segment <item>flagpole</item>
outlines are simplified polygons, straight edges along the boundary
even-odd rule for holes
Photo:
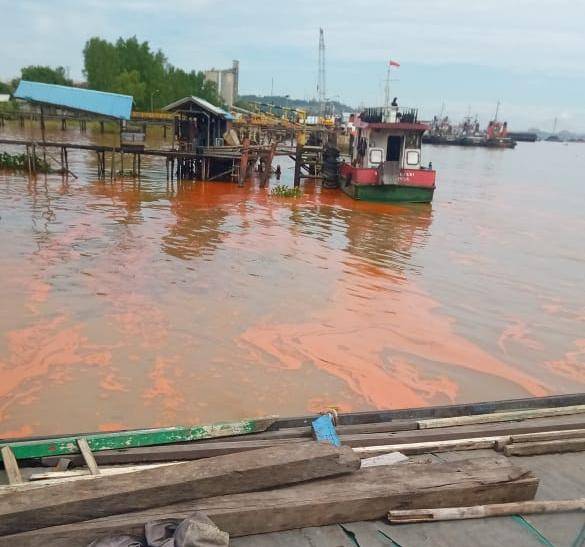
[[[392,64],[388,63],[387,72],[386,84],[385,89],[385,108],[388,109],[390,105],[390,73],[391,65]]]

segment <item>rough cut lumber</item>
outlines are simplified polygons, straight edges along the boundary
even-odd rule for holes
[[[222,442],[197,442],[185,444],[180,444],[112,450],[106,450],[94,453],[95,459],[99,465],[131,464],[187,460],[194,460],[277,446],[297,444],[311,441],[309,439],[285,439],[276,441],[260,440]],[[41,458],[41,465],[52,468],[58,458],[53,456]],[[84,461],[80,454],[70,456],[73,465],[83,465]]]
[[[5,469],[9,484],[13,485],[15,484],[19,484],[23,482],[19,467],[16,459],[10,447],[4,446],[1,450],[2,457]]]
[[[100,474],[99,469],[92,452],[85,437],[80,437],[82,438],[77,439],[77,443],[82,456],[89,471],[91,475],[96,475]]]
[[[500,503],[533,499],[538,483],[538,478],[512,464],[504,456],[463,461],[376,467],[365,469],[334,479],[323,479],[289,487],[252,493],[224,496],[93,520],[65,526],[58,526],[0,538],[0,547],[31,547],[84,545],[96,538],[111,534],[141,534],[145,521],[161,518],[184,518],[196,510],[204,511],[218,526],[232,537],[347,522],[384,518],[390,509],[452,506],[457,503],[472,505],[480,503]]]
[[[180,502],[231,493],[245,492],[350,472],[359,468],[360,460],[349,447],[336,448],[328,444],[308,442],[290,446],[274,447],[256,451],[227,455],[205,460],[187,462],[113,476],[100,476],[34,488],[0,493],[0,535],[25,531],[54,525],[81,521],[98,516],[112,515]]]
[[[581,428],[585,431],[585,417],[578,415],[536,419],[523,422],[494,423],[434,429],[414,430],[341,435],[342,444],[355,447],[435,441],[518,434],[545,431],[556,431]],[[266,438],[267,433],[249,435],[245,440],[199,441],[186,444],[132,448],[121,450],[110,450],[93,453],[99,465],[105,465],[190,460],[283,444],[303,442],[302,438],[277,439],[273,441]],[[59,459],[52,456],[40,459],[43,466],[53,467]],[[74,465],[84,465],[80,455],[70,455]]]
[[[562,407],[523,410],[508,412],[496,412],[487,414],[483,414],[445,418],[422,420],[418,421],[418,425],[419,429],[435,428],[474,424],[488,423],[508,421],[515,421],[538,418],[567,415],[580,414],[585,413],[585,405],[574,405]]]
[[[585,437],[585,429],[572,429],[574,430],[545,432],[537,433],[514,435],[510,436],[510,443],[536,442],[547,441]]]
[[[34,473],[29,476],[29,481],[50,481],[76,479],[82,477],[91,477],[89,470],[83,469],[74,469],[76,470],[57,471],[53,471],[38,473]],[[132,466],[104,467],[100,468],[100,475],[114,475],[138,471],[168,465],[172,465],[180,462],[163,462],[165,463],[148,464]],[[25,488],[28,483],[24,483],[20,488]],[[0,494],[2,491],[2,487],[0,487]]]
[[[530,501],[461,507],[406,510],[393,510],[388,513],[388,521],[394,524],[469,519],[522,514],[533,514],[552,513],[585,510],[585,498],[571,500],[535,501]]]
[[[574,439],[569,439],[550,441],[519,443],[509,444],[503,447],[503,451],[506,456],[528,456],[555,453],[574,452],[585,451],[585,437]]]
[[[159,429],[134,430],[109,433],[98,433],[85,435],[89,446],[92,451],[157,445],[237,435],[241,435],[263,431],[275,422],[276,417],[270,417],[231,423],[225,423],[188,427],[172,427]],[[74,454],[78,454],[79,450],[76,437],[71,437],[40,439],[28,441],[6,442],[5,444],[10,446],[16,458],[21,459]]]
[[[585,438],[585,429],[572,429],[574,430],[560,431],[555,431],[512,435],[496,442],[496,451],[503,451],[504,447],[512,443],[520,443],[537,442],[559,440],[577,438]]]
[[[510,438],[508,437],[483,437],[467,439],[461,439],[442,441],[403,444],[357,447],[352,450],[361,455],[381,454],[398,451],[408,455],[413,455],[434,452],[457,451],[495,448],[496,442]]]

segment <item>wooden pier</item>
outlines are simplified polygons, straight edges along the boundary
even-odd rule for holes
[[[123,174],[126,158],[131,157],[132,175],[141,177],[142,158],[146,156],[165,158],[167,180],[230,180],[242,185],[251,174],[256,165],[261,165],[261,184],[266,184],[272,169],[273,158],[278,155],[289,155],[292,148],[274,143],[267,145],[251,145],[249,139],[240,146],[224,146],[202,147],[194,151],[183,151],[168,149],[137,148],[121,146],[112,146],[51,141],[9,139],[1,138],[0,145],[23,146],[27,159],[26,164],[30,175],[35,174],[36,157],[42,153],[46,155],[47,148],[59,150],[59,171],[65,175],[71,174],[69,166],[69,152],[77,150],[94,152],[97,157],[97,175],[100,180],[106,180],[108,173],[108,165],[110,180],[116,178],[118,171]],[[226,166],[222,171],[216,171],[219,165]]]

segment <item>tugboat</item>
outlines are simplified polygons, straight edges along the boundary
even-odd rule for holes
[[[431,202],[434,194],[436,173],[432,168],[432,163],[427,167],[422,167],[421,148],[421,136],[430,126],[418,121],[418,110],[413,108],[400,108],[394,104],[388,106],[375,108],[367,108],[360,114],[355,123],[355,134],[350,145],[350,163],[343,162],[340,167],[340,185],[342,190],[354,199],[379,202],[400,202],[427,203]]]

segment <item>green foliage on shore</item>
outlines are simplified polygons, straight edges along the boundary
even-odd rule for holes
[[[0,169],[13,170],[28,170],[28,166],[26,154],[12,154],[5,152],[0,152]],[[49,164],[40,157],[36,156],[34,170],[41,173],[50,173],[52,170]]]
[[[189,95],[195,95],[203,98],[216,105],[222,105],[214,82],[205,81],[203,72],[192,71],[188,72],[171,65],[162,51],[152,51],[148,42],[140,42],[135,36],[127,39],[120,38],[114,43],[95,36],[86,42],[83,52],[84,60],[84,73],[87,79],[88,88],[99,90],[133,95],[136,110],[150,110],[151,106],[156,110],[176,100]]]
[[[271,195],[277,197],[295,197],[293,198],[301,197],[302,193],[300,188],[296,187],[291,187],[284,185],[277,185],[271,189]]]
[[[21,79],[23,80],[69,86],[73,85],[72,80],[67,77],[65,68],[61,66],[54,68],[48,66],[34,65],[21,68]]]

